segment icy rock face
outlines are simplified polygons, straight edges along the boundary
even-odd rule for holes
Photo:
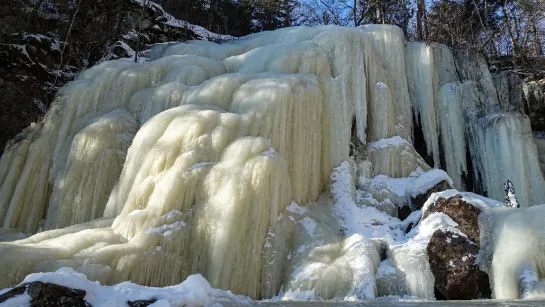
[[[512,182],[516,182],[515,189],[519,203],[522,207],[526,207],[542,203],[545,198],[545,190],[541,188],[545,183],[540,167],[538,153],[531,130],[529,119],[523,115],[496,113],[478,119],[473,118],[469,127],[469,132],[472,137],[470,141],[470,151],[476,173],[480,174],[480,181],[488,197],[499,200],[506,196],[502,186],[498,184],[509,178]],[[492,154],[496,158],[493,160],[489,159]]]
[[[200,272],[216,287],[259,298],[276,295],[283,283],[296,217],[287,209],[291,201],[302,204],[317,200],[329,181],[331,171],[350,155],[350,142],[355,137],[361,145],[398,135],[407,142],[401,150],[412,152],[410,102],[404,75],[398,73],[398,66],[404,67],[404,40],[398,28],[387,26],[369,27],[354,29],[334,27],[293,28],[254,35],[223,45],[206,42],[193,42],[159,47],[155,60],[144,64],[121,61],[106,62],[81,73],[77,80],[62,90],[54,107],[43,122],[28,130],[33,139],[17,144],[0,162],[3,194],[0,210],[3,227],[33,233],[43,224],[46,229],[69,226],[103,216],[115,219],[99,227],[92,222],[81,228],[68,227],[66,232],[53,231],[11,244],[0,245],[2,271],[9,272],[1,284],[10,285],[34,270],[49,271],[64,266],[73,267],[102,282],[111,283],[128,280],[148,285],[163,286],[177,283],[193,273]],[[328,269],[316,291],[322,297],[364,298],[375,296],[374,273],[379,262],[374,241],[355,232],[353,238],[340,245],[341,258],[332,260],[341,268],[353,271],[358,277],[344,282],[345,288],[337,288],[325,277],[338,272]],[[372,208],[382,225],[377,231],[385,236],[391,229],[387,226],[394,218]],[[398,177],[417,169],[418,155],[414,154]],[[372,160],[387,167],[393,154]],[[27,266],[10,265],[24,258]],[[38,253],[27,253],[33,247]]]
[[[534,131],[545,131],[545,80],[539,80],[526,82],[518,75],[512,72],[504,71],[493,76],[501,106],[502,111],[507,112],[511,112],[515,111],[519,113],[525,114],[530,118],[531,126]]]
[[[541,80],[527,82],[522,84],[522,92],[526,106],[527,114],[530,118],[533,131],[545,131],[545,80]]]
[[[128,280],[145,285],[162,286],[177,284],[192,274],[200,273],[215,287],[243,294],[255,299],[274,297],[303,299],[312,298],[356,300],[374,298],[379,294],[376,274],[382,258],[389,258],[397,276],[406,276],[394,285],[382,287],[424,298],[434,298],[434,283],[425,249],[435,229],[455,229],[456,223],[445,214],[434,213],[418,224],[418,211],[401,223],[392,207],[407,204],[444,181],[453,184],[446,172],[428,167],[412,145],[412,111],[419,114],[429,150],[439,167],[441,135],[452,134],[450,150],[470,148],[482,183],[495,198],[501,193],[494,189],[508,172],[520,198],[532,203],[541,200],[543,178],[532,172],[538,157],[531,139],[516,134],[529,129],[524,119],[502,114],[496,131],[480,121],[487,114],[480,107],[497,105],[486,100],[477,80],[458,80],[451,51],[442,46],[413,45],[406,49],[400,29],[390,26],[369,26],[358,28],[323,27],[311,28],[299,27],[255,34],[224,44],[199,41],[159,46],[152,61],[145,63],[109,61],[81,73],[77,80],[64,87],[44,121],[26,130],[28,138],[15,145],[0,161],[0,216],[3,228],[32,233],[42,228],[51,229],[27,239],[0,244],[0,271],[5,273],[0,285],[11,286],[30,273],[71,267],[102,283],[112,284]],[[461,177],[469,167],[464,154],[457,154],[446,169]],[[450,84],[466,88],[451,100],[449,95],[437,96],[437,90]],[[437,107],[449,108],[445,120],[438,120]],[[454,140],[463,135],[468,144]],[[499,162],[506,173],[497,171]]]

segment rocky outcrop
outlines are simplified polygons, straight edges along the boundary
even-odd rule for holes
[[[457,195],[447,198],[439,198],[423,212],[422,220],[434,213],[441,213],[445,214],[458,224],[457,228],[458,232],[441,229],[435,231],[432,236],[427,247],[430,268],[435,280],[436,299],[465,300],[491,297],[491,293],[488,274],[480,270],[479,266],[476,262],[480,247],[480,233],[478,219],[481,209],[463,200],[462,195]]]
[[[87,291],[74,289],[49,283],[45,283],[38,281],[19,286],[1,295],[0,296],[0,304],[10,299],[23,294],[26,292],[30,296],[31,302],[30,306],[40,307],[43,306],[69,307],[90,307],[91,305],[84,300]]]
[[[22,33],[10,35],[9,43],[0,43],[0,110],[0,121],[2,125],[0,132],[0,155],[4,149],[6,141],[42,116],[53,99],[57,89],[68,81],[72,80],[79,68],[67,65],[61,66],[61,50],[62,46],[58,39],[43,35]]]
[[[76,23],[67,43],[63,42],[64,36],[60,37],[44,28],[42,34],[26,33],[15,33],[2,38],[0,46],[0,157],[7,142],[31,123],[39,120],[46,112],[53,100],[58,89],[75,77],[79,71],[102,61],[134,56],[135,51],[144,49],[146,45],[171,41],[179,41],[202,38],[187,25],[169,15],[160,6],[152,2],[125,0],[120,10],[114,13],[119,20],[115,29],[109,29],[109,33],[97,38],[86,35],[87,27],[79,30],[78,26],[100,21],[102,17],[110,8],[101,7],[101,2],[94,3],[90,8],[86,9],[85,15],[78,15],[82,20]],[[63,19],[50,21],[56,28],[68,28]],[[39,14],[31,18],[40,18]],[[98,43],[95,39],[102,39]]]
[[[476,259],[479,252],[479,247],[467,238],[455,233],[449,231],[437,230],[434,233],[428,245],[427,249],[430,267],[435,279],[435,291],[437,299],[451,300],[466,300],[484,298],[491,298],[491,293],[488,276],[485,272],[481,271],[476,263]]]
[[[494,75],[494,81],[498,93],[498,97],[500,102],[501,110],[505,112],[517,112],[527,115],[530,119],[531,127],[534,132],[541,132],[545,131],[545,79],[541,79],[526,81],[517,73],[510,71],[503,71]]]

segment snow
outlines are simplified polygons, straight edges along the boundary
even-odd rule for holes
[[[36,273],[28,275],[21,284],[37,281],[48,283],[52,283],[63,286],[86,291],[85,300],[94,307],[107,306],[115,307],[113,306],[125,307],[128,301],[158,299],[154,306],[211,306],[215,304],[228,303],[240,305],[250,305],[251,301],[248,297],[234,295],[229,291],[223,291],[212,288],[208,282],[199,274],[191,275],[183,282],[177,285],[163,288],[157,288],[141,286],[130,282],[125,282],[111,286],[106,286],[99,283],[88,280],[85,275],[77,272],[70,268],[61,268],[56,271],[48,273]],[[26,294],[17,298],[6,301],[2,306],[23,306],[28,304],[29,296]]]
[[[433,169],[426,172],[420,171],[416,171],[411,174],[411,177],[399,178],[391,178],[383,175],[379,175],[373,178],[369,178],[359,177],[359,185],[361,189],[370,191],[374,194],[384,193],[389,196],[391,200],[399,206],[409,203],[411,197],[414,198],[424,194],[432,188],[443,181],[445,181],[452,186],[453,183],[447,173],[439,169]]]
[[[293,213],[300,215],[305,214],[303,213],[308,212],[308,209],[304,207],[298,205],[294,202],[292,201],[289,206],[286,207],[286,211],[287,210]]]
[[[275,148],[272,148],[268,149],[269,150],[263,152],[262,155],[270,157],[274,157],[275,153],[276,154],[278,153],[273,149]]]
[[[406,190],[406,194],[411,196],[411,197],[415,198],[420,195],[424,194],[436,185],[443,181],[445,181],[452,186],[453,182],[450,178],[445,171],[438,169],[434,169],[427,172],[423,173],[419,176],[412,182],[410,187]]]
[[[386,139],[382,139],[378,141],[369,144],[368,147],[370,149],[378,149],[387,147],[392,146],[399,146],[405,144],[409,144],[407,141],[399,136],[393,136],[393,137]]]
[[[315,230],[317,225],[316,221],[308,217],[304,217],[299,223],[304,227],[306,231],[310,234],[314,233]]]
[[[381,82],[378,82],[374,85],[380,88],[388,88],[388,87],[385,83]]]
[[[198,169],[205,166],[208,166],[218,164],[215,162],[199,162],[201,163],[197,163],[191,166],[189,169],[192,170]]]
[[[148,229],[146,233],[151,234],[155,233],[162,234],[165,236],[167,236],[171,235],[178,230],[188,225],[185,222],[181,221],[177,221],[177,222],[169,224],[161,225],[160,227],[156,228],[152,228]]]

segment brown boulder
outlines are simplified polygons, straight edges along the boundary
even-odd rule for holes
[[[458,225],[458,229],[469,237],[469,239],[479,245],[480,243],[480,232],[478,218],[481,211],[480,209],[464,201],[461,195],[457,195],[446,199],[444,198],[440,198],[423,213],[422,219],[423,219],[435,212],[440,212],[445,214],[452,218]]]
[[[437,230],[434,233],[428,245],[427,249],[430,267],[435,279],[436,298],[446,300],[466,300],[484,298],[491,298],[491,292],[487,273],[483,272],[475,262],[479,251],[479,247],[468,239],[458,234],[449,231]]]

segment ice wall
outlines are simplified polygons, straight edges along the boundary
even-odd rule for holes
[[[86,71],[61,91],[54,106],[44,121],[30,128],[23,139],[5,154],[1,162],[3,195],[0,210],[4,228],[33,233],[40,227],[54,229],[68,226],[67,233],[49,232],[16,243],[0,245],[0,252],[6,260],[1,264],[8,277],[1,282],[11,284],[34,270],[53,270],[63,266],[71,266],[107,284],[127,280],[149,285],[163,286],[179,282],[190,274],[200,272],[215,286],[258,298],[275,296],[283,283],[294,225],[286,207],[292,201],[303,204],[316,200],[329,183],[331,171],[350,156],[353,141],[359,146],[400,135],[411,149],[411,107],[404,73],[399,74],[399,67],[405,67],[404,39],[400,30],[391,26],[369,26],[355,29],[334,27],[292,28],[252,35],[224,45],[196,42],[158,47],[153,61],[142,64],[125,61],[107,62]],[[340,250],[345,256],[339,265],[361,260],[361,268],[351,268],[361,276],[352,280],[350,288],[358,292],[369,263],[376,268],[374,244],[364,237],[355,238]],[[81,229],[71,225],[102,217],[115,218],[111,225],[86,224]],[[326,278],[320,292],[325,297],[336,297],[336,288]],[[366,290],[348,296],[360,298],[373,296],[374,291]],[[387,165],[392,156],[377,156],[372,160]],[[359,259],[361,253],[368,254],[369,260]],[[14,266],[22,260],[26,265]]]
[[[215,287],[259,298],[276,296],[283,286],[285,296],[327,298],[356,299],[375,298],[378,292],[375,278],[384,242],[391,243],[403,236],[401,221],[380,210],[375,198],[358,201],[354,177],[387,176],[393,180],[418,175],[430,169],[413,147],[413,113],[420,119],[426,144],[437,168],[444,151],[447,170],[460,186],[462,176],[469,171],[465,153],[469,147],[480,182],[495,198],[507,173],[515,184],[519,200],[532,204],[543,200],[543,176],[534,172],[537,153],[528,132],[527,118],[510,115],[489,116],[499,103],[486,97],[493,88],[488,77],[471,72],[471,59],[457,65],[451,51],[443,46],[412,44],[407,48],[400,28],[372,25],[356,28],[327,26],[314,28],[298,27],[254,34],[222,45],[198,41],[158,46],[150,62],[108,61],[81,73],[78,79],[62,89],[44,120],[28,128],[0,160],[0,220],[5,230],[33,233],[43,229],[50,230],[16,242],[0,243],[0,271],[6,272],[0,286],[9,286],[35,271],[51,271],[67,265],[107,284],[130,280],[144,285],[163,286],[179,283],[191,274],[200,273]],[[417,251],[415,259],[406,259],[414,250],[400,248],[394,257],[400,270],[409,276],[405,284],[410,294],[431,298],[430,280],[420,272],[425,266],[425,255]],[[349,236],[339,241],[338,228],[347,230]],[[481,73],[487,68],[479,63]]]
[[[432,166],[439,168],[441,165],[439,143],[439,132],[437,115],[438,111],[437,95],[441,86],[447,83],[460,80],[457,75],[452,53],[445,45],[431,45],[420,43],[410,43],[407,48],[407,77],[416,123],[422,126],[427,149],[429,154],[433,157],[434,165]]]
[[[469,134],[473,137],[469,147],[477,169],[482,177],[482,184],[490,198],[501,200],[505,195],[502,185],[497,184],[503,182],[501,178],[507,178],[516,183],[515,189],[519,203],[524,207],[540,204],[545,200],[545,191],[541,188],[545,183],[540,167],[537,148],[533,140],[529,119],[525,116],[513,114],[496,113],[477,119],[471,119]]]

